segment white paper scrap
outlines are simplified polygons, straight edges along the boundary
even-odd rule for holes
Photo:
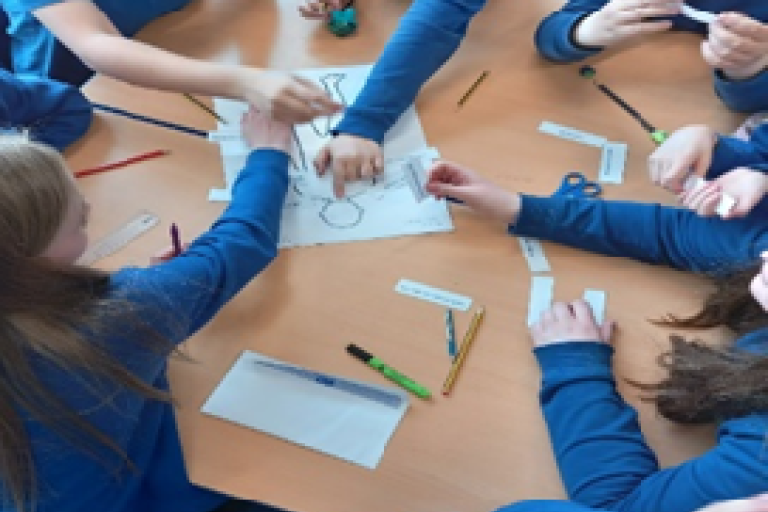
[[[628,145],[624,143],[608,142],[602,148],[600,167],[598,177],[598,181],[606,183],[610,183],[619,184],[623,182],[624,171],[627,157]]]
[[[522,252],[525,258],[531,272],[550,272],[550,266],[544,252],[543,247],[538,239],[523,237],[518,237]]]
[[[286,364],[252,351],[244,351],[202,407],[202,412],[359,465],[371,469],[377,466],[388,442],[406,411],[409,403],[408,395],[402,389],[334,376],[330,379],[310,379],[263,366],[259,361],[278,366]],[[388,405],[359,393],[352,393],[344,389],[370,389],[371,393],[399,395],[403,398],[397,406]],[[334,385],[336,381],[343,382],[345,386]]]
[[[711,23],[717,18],[717,14],[715,13],[704,11],[697,9],[685,4],[681,4],[681,13],[682,15],[699,22],[707,24]]]
[[[420,283],[406,279],[401,279],[395,287],[395,291],[402,294],[441,305],[445,307],[465,311],[469,309],[472,303],[472,298],[452,292],[433,287]]]
[[[733,208],[737,202],[735,198],[727,194],[723,193],[716,208],[716,213],[722,217],[728,214]],[[683,188],[687,191],[693,188],[695,191],[706,185],[707,181],[698,175],[692,174],[687,177],[683,184]]]
[[[543,121],[539,127],[539,131],[544,133],[568,140],[601,148],[609,141],[604,137],[576,129],[563,126],[547,121]]]
[[[601,290],[586,289],[583,295],[584,300],[590,305],[597,324],[600,325],[604,322],[606,305],[606,292]]]
[[[532,280],[529,303],[527,323],[530,327],[539,320],[543,312],[550,308],[552,304],[554,287],[554,278],[547,276],[533,276]]]

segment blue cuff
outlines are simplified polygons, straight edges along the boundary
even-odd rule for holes
[[[538,238],[548,239],[551,232],[558,227],[557,214],[562,211],[562,208],[555,205],[568,200],[568,198],[528,196],[524,194],[520,194],[520,208],[516,222],[508,225],[508,233],[513,236],[532,236]]]
[[[611,359],[614,351],[611,345],[595,340],[577,341],[556,343],[534,348],[534,354],[540,366],[545,380],[582,377],[588,376],[601,377],[612,377]]]
[[[717,94],[726,106],[733,110],[738,112],[753,113],[764,110],[768,110],[768,71],[763,71],[752,77],[744,80],[727,78],[720,70],[715,70],[714,75],[714,86]]]
[[[378,116],[370,112],[370,108],[364,111],[358,111],[353,108],[348,108],[343,118],[340,122],[332,131],[332,135],[347,134],[367,139],[375,142],[381,145],[388,130],[391,126],[386,120],[386,116]]]
[[[589,16],[592,12],[575,12],[559,11],[552,14],[539,25],[535,35],[535,43],[540,53],[549,60],[563,63],[579,61],[600,53],[604,49],[598,47],[592,48],[578,45],[573,41],[572,34],[578,24],[584,18]]]

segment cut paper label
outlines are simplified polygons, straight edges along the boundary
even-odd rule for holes
[[[706,24],[712,23],[717,18],[717,14],[715,13],[704,11],[697,9],[685,4],[681,4],[681,14],[684,16],[699,22]]]
[[[601,290],[587,289],[583,295],[584,300],[590,305],[595,319],[598,325],[600,325],[604,322],[607,296],[606,298],[606,292]]]
[[[576,129],[559,125],[548,121],[543,121],[539,127],[539,131],[544,133],[575,142],[601,148],[609,141],[604,137]]]
[[[531,272],[550,272],[550,267],[542,246],[538,239],[524,237],[518,237],[522,252],[525,258]]]
[[[420,158],[408,157],[403,167],[403,178],[410,188],[417,202],[421,202],[429,196],[428,192],[426,190],[426,170],[421,159]]]
[[[402,294],[444,306],[445,307],[465,311],[469,310],[472,303],[472,299],[468,297],[448,291],[436,288],[420,283],[406,279],[401,279],[395,287],[395,291]]]
[[[554,278],[547,276],[534,276],[532,280],[529,302],[527,325],[530,326],[539,321],[543,312],[550,308],[553,300]]]
[[[727,194],[723,193],[716,208],[716,213],[721,217],[728,215],[737,202],[735,198]],[[683,184],[683,188],[687,191],[692,189],[695,191],[706,185],[707,181],[697,175],[689,175]]]
[[[622,183],[627,156],[628,149],[628,145],[624,143],[608,142],[602,148],[599,174],[598,175],[598,181],[606,183],[611,183],[618,184]]]

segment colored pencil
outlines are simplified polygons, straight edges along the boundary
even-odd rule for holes
[[[170,150],[155,150],[122,160],[110,163],[87,169],[80,170],[75,172],[75,177],[79,178],[101,173],[120,168],[150,159],[170,154]]]

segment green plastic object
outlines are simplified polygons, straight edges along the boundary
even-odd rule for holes
[[[669,136],[668,132],[661,130],[657,129],[650,134],[652,140],[657,144],[661,144],[665,141],[666,141]]]
[[[585,65],[580,68],[579,71],[580,76],[584,78],[593,78],[596,76],[597,72],[595,68],[591,66]]]
[[[351,35],[356,31],[357,27],[356,13],[354,7],[348,7],[342,10],[332,12],[332,13],[327,25],[330,31],[335,35],[341,37],[345,37]]]

